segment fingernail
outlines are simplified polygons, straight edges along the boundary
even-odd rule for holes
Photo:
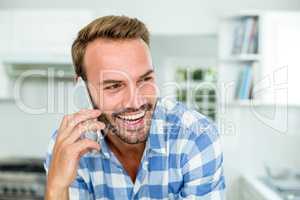
[[[98,150],[94,149],[90,151],[92,152],[90,153],[94,154],[98,153],[100,149],[99,150],[97,149]]]

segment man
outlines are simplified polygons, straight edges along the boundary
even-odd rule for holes
[[[139,20],[123,16],[107,16],[96,19],[81,30],[72,46],[72,55],[77,77],[81,77],[87,83],[90,96],[95,108],[91,110],[86,109],[64,117],[59,128],[53,136],[49,146],[49,150],[45,164],[47,176],[46,200],[81,199],[213,199],[224,199],[224,192],[225,186],[223,172],[223,160],[218,133],[215,127],[207,118],[177,102],[158,98],[154,70],[149,48],[149,32],[143,23]],[[103,137],[98,142],[88,139],[82,139],[81,135],[88,130],[98,131],[102,130]]]

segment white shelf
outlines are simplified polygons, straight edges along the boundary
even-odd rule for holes
[[[235,61],[239,62],[248,61],[259,61],[260,59],[260,55],[258,54],[240,54],[238,55],[232,55],[225,58],[222,58],[219,60],[224,61],[232,61],[230,62]]]
[[[237,12],[233,14],[225,14],[223,18],[222,16],[222,19],[226,19],[230,20],[243,18],[248,17],[259,17],[261,15],[262,11],[256,10],[245,10],[247,11],[243,11]]]
[[[251,100],[245,101],[234,101],[227,104],[231,106],[274,106],[275,102],[279,106],[300,106],[300,95],[298,87],[300,81],[298,75],[300,71],[299,67],[300,63],[298,56],[300,49],[300,41],[299,37],[300,31],[300,27],[299,23],[300,17],[300,12],[278,11],[243,11],[235,14],[225,16],[221,20],[219,32],[219,43],[218,52],[219,58],[218,62],[219,68],[219,76],[218,80],[220,85],[229,84],[234,85],[227,91],[222,91],[222,94],[226,95],[226,99],[234,99],[236,88],[240,82],[239,77],[243,72],[244,67],[255,66],[251,68],[252,86],[254,92],[253,96],[257,98],[253,103]],[[237,34],[238,27],[244,22],[246,23],[247,17],[253,17],[257,20],[258,30],[258,47],[255,54],[244,54],[232,55],[234,43],[237,39],[236,35],[243,37],[241,33]],[[241,41],[246,41],[244,37]]]
[[[56,54],[58,55],[51,54],[53,55],[19,55],[8,55],[3,57],[3,62],[6,72],[9,77],[18,77],[25,72],[29,73],[31,69],[33,73],[36,70],[40,71],[38,77],[46,77],[67,78],[69,79],[74,77],[74,71],[72,63],[70,56],[66,55]],[[53,71],[49,71],[50,68]]]
[[[6,102],[10,103],[15,101],[14,97],[10,96],[12,97],[4,96],[6,97],[0,97],[0,101],[1,103]]]
[[[244,108],[251,107],[283,107],[287,107],[291,108],[292,107],[296,108],[300,108],[300,105],[298,104],[278,104],[266,102],[262,102],[257,100],[233,100],[235,101],[227,102],[219,102],[220,107],[221,106],[236,107],[246,107]]]
[[[210,84],[215,84],[215,81],[196,81],[188,82],[182,81],[184,82],[179,82],[177,83],[180,89],[203,89],[201,88],[206,89],[211,89],[208,87],[212,85]],[[213,87],[212,89],[214,89]]]
[[[233,101],[224,103],[223,101],[221,104],[222,106],[239,107],[249,107],[253,106],[258,107],[262,106],[260,107],[270,106],[274,106],[274,104],[266,103],[260,101],[250,100],[235,100]]]

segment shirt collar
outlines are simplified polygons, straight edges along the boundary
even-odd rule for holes
[[[162,99],[161,98],[157,98],[157,99],[152,117],[151,122],[150,131],[149,129],[149,134],[146,146],[147,150],[152,151],[156,153],[165,154],[166,152],[166,142],[167,138],[166,129],[166,118],[165,120],[166,115],[165,110],[162,103]]]

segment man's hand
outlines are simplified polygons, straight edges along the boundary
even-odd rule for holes
[[[88,139],[80,139],[80,137],[85,131],[90,130],[97,131],[105,128],[105,126],[102,122],[96,121],[97,117],[102,113],[98,110],[82,110],[77,113],[69,115],[65,115],[58,130],[56,141],[53,150],[51,162],[48,173],[46,193],[46,200],[59,199],[67,199],[68,188],[76,177],[77,173],[77,169],[80,157],[84,154],[93,149],[100,150],[100,145],[96,142],[92,140]]]

